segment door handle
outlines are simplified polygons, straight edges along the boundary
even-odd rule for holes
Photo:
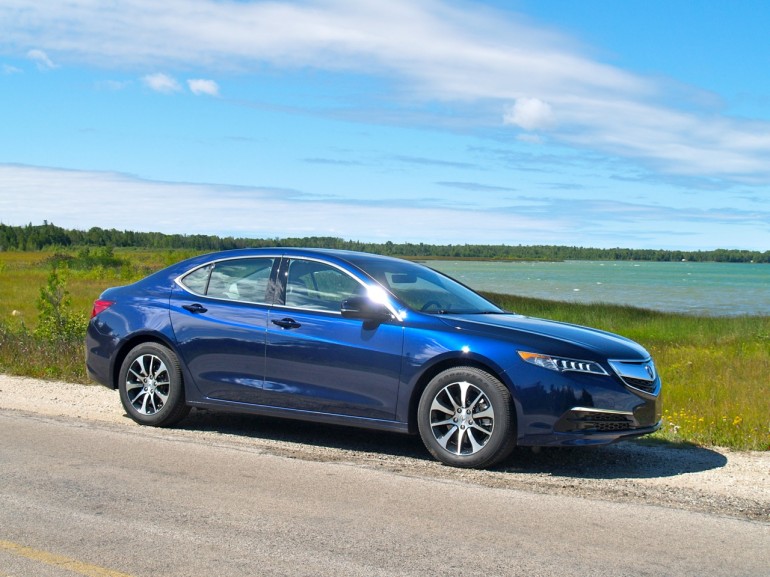
[[[192,313],[196,314],[203,313],[207,312],[207,309],[202,305],[198,303],[188,305],[184,305],[181,307]]]
[[[295,329],[301,327],[301,324],[297,322],[290,318],[285,318],[280,320],[272,320],[272,323],[284,329]]]

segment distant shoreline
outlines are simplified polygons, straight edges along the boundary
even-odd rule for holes
[[[415,262],[446,261],[479,262],[513,263],[530,262],[565,262],[573,259],[520,258],[512,257],[508,258],[494,257],[459,257],[437,256],[413,256],[399,255],[396,257]]]
[[[770,267],[752,265],[747,263],[610,261],[518,262],[434,259],[423,263],[480,291],[517,295],[566,302],[619,304],[654,310],[711,316],[770,315]]]
[[[438,256],[423,256],[393,255],[399,258],[416,262],[445,261],[476,262],[515,263],[524,263],[528,262],[539,263],[562,263],[571,261],[580,262],[628,262],[651,263],[670,263],[675,264],[679,263],[683,264],[699,262],[700,263],[709,262],[717,264],[743,264],[766,265],[770,263],[765,262],[743,261],[693,261],[685,260],[677,261],[633,259],[609,259],[595,258],[577,259],[521,258],[512,257],[508,258],[498,257],[460,257]]]
[[[392,256],[400,256],[413,260],[455,260],[513,262],[616,261],[763,263],[770,263],[770,250],[763,251],[734,249],[690,250],[616,248],[595,248],[576,246],[492,244],[433,244],[406,242],[396,243],[389,241],[368,242],[327,236],[313,236],[297,238],[239,238],[197,234],[168,234],[157,232],[141,232],[93,227],[87,230],[67,229],[45,222],[41,225],[10,226],[0,222],[0,251],[75,251],[83,249],[115,249],[184,250],[212,252],[231,249],[269,247],[295,247],[352,250]]]

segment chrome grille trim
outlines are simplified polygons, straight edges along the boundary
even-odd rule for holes
[[[634,412],[628,411],[616,410],[610,409],[606,409],[587,407],[573,407],[570,411],[576,412],[596,414],[612,415],[616,415],[632,417]]]
[[[565,413],[555,425],[556,432],[594,432],[598,433],[607,432],[630,431],[637,427],[637,423],[632,412],[626,411],[584,407],[574,407]]]
[[[608,360],[610,366],[627,387],[651,396],[657,396],[660,390],[660,383],[654,363],[650,358],[644,361]]]

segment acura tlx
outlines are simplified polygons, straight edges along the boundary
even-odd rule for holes
[[[86,338],[86,366],[93,380],[118,391],[124,409],[138,424],[170,427],[184,418],[192,407],[274,416],[419,434],[427,450],[443,463],[461,467],[489,467],[506,458],[515,446],[597,445],[654,432],[661,424],[661,383],[650,355],[642,346],[624,337],[589,328],[519,315],[505,311],[462,284],[423,265],[399,259],[349,251],[277,248],[228,251],[191,258],[155,273],[131,285],[107,289],[95,303]]]

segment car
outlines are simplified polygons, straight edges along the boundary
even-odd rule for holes
[[[461,283],[426,266],[406,260],[353,251],[291,248],[259,248],[225,251],[186,259],[130,285],[106,289],[95,302],[86,335],[86,366],[91,379],[117,391],[127,415],[142,425],[165,427],[176,425],[192,408],[231,411],[418,434],[428,451],[442,463],[459,467],[488,468],[507,458],[515,446],[585,446],[606,444],[654,432],[661,424],[661,381],[649,353],[638,343],[609,332],[507,312]]]

